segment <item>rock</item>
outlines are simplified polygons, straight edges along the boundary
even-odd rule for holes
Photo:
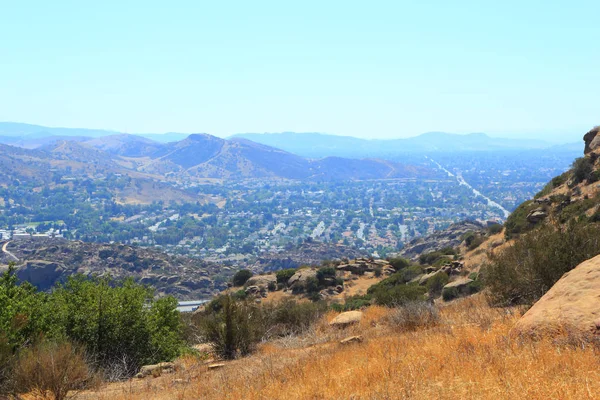
[[[63,274],[66,270],[65,266],[60,263],[41,260],[32,260],[26,261],[23,266],[19,267],[16,273],[18,279],[22,281],[28,281],[37,288],[42,291],[49,289],[63,277]]]
[[[447,284],[443,287],[442,292],[450,290],[454,291],[454,297],[459,296],[457,297],[467,296],[471,294],[469,284],[474,281],[469,278],[460,278],[456,280]]]
[[[357,336],[352,336],[345,338],[339,342],[343,345],[354,343],[359,343],[363,341],[363,337],[359,335]]]
[[[585,143],[584,154],[588,155],[587,154],[595,151],[600,145],[600,136],[597,134],[600,133],[600,126],[596,126],[584,135],[583,139]]]
[[[342,285],[337,285],[335,288],[336,292],[338,293],[342,293],[344,290],[344,286]]]
[[[245,293],[251,295],[259,294],[261,291],[259,287],[257,286],[249,286],[245,289]]]
[[[330,326],[340,327],[340,328],[348,326],[354,324],[359,323],[362,318],[364,312],[358,311],[347,311],[349,312],[344,312],[335,317],[330,323]]]
[[[548,215],[546,211],[542,208],[538,208],[536,209],[531,211],[526,217],[527,221],[534,224],[539,222],[545,219]]]
[[[252,276],[246,283],[250,286],[256,286],[263,287],[268,289],[270,285],[275,285],[277,284],[277,280],[276,275],[272,274],[268,274],[270,275],[260,275]]]
[[[208,369],[210,370],[219,369],[225,366],[225,364],[223,363],[214,363],[216,364],[212,364],[208,365]]]
[[[213,345],[209,343],[201,343],[203,344],[199,344],[192,346],[192,348],[202,354],[211,354],[213,351]]]
[[[175,371],[175,365],[170,362],[164,362],[159,364],[149,365],[143,366],[140,370],[136,377],[141,379],[147,376],[152,375],[158,374],[159,375],[163,373],[171,373]]]
[[[582,263],[572,270],[563,275],[559,281],[537,302],[528,310],[512,329],[512,334],[536,337],[545,335],[558,336],[562,333],[576,333],[585,337],[600,336],[600,256],[597,256]]]
[[[440,250],[445,247],[458,247],[463,241],[464,235],[469,232],[483,232],[485,228],[484,224],[472,221],[464,221],[450,225],[446,230],[437,231],[430,235],[422,238],[416,238],[407,243],[404,247],[398,254],[399,256],[415,260],[422,254]]]
[[[288,281],[288,286],[291,288],[297,287],[305,284],[308,279],[312,277],[312,278],[316,278],[317,271],[313,269],[308,268],[304,268],[297,271]]]
[[[185,287],[189,288],[193,290],[203,289],[207,288],[211,286],[213,282],[210,278],[204,277],[202,277],[202,276],[192,280],[186,280],[181,282],[181,285]]]

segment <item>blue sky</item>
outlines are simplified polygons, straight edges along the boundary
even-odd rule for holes
[[[0,120],[55,126],[101,128],[132,132],[206,132],[222,136],[240,132],[314,131],[368,138],[390,138],[412,136],[426,131],[487,132],[496,136],[536,136],[565,140],[580,140],[583,133],[600,121],[598,95],[600,91],[600,1],[576,1],[258,1],[12,1],[0,0]]]

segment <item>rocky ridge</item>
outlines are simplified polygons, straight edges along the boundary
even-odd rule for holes
[[[197,259],[171,256],[154,249],[143,248],[117,244],[100,244],[54,238],[21,239],[7,243],[6,249],[12,256],[0,252],[0,263],[7,264],[17,258],[17,277],[30,282],[42,290],[48,290],[54,285],[65,281],[69,275],[77,274],[103,276],[109,275],[115,278],[133,277],[136,281],[154,288],[157,295],[172,295],[181,300],[208,298],[226,288],[225,278],[233,273],[231,268]],[[220,282],[214,279],[217,275],[226,276]],[[0,242],[1,248],[7,242]]]

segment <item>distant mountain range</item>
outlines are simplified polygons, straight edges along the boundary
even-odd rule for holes
[[[247,133],[235,135],[231,138],[242,138],[278,148],[307,157],[339,156],[344,157],[385,157],[405,153],[459,152],[466,151],[493,151],[531,149],[541,149],[551,147],[550,143],[538,140],[520,139],[510,139],[490,137],[484,133],[473,133],[464,135],[441,132],[428,132],[415,137],[400,139],[376,139],[370,140],[344,136],[330,135],[319,133],[304,133],[285,132],[281,133]]]
[[[311,159],[299,156],[283,150],[241,138],[223,139],[207,134],[192,134],[182,140],[165,143],[158,142],[142,136],[111,132],[79,129],[48,128],[14,123],[0,123],[0,141],[10,145],[0,146],[0,159],[4,159],[5,176],[22,177],[22,171],[12,169],[11,165],[34,164],[40,176],[46,176],[48,170],[64,167],[89,175],[110,172],[129,175],[137,179],[180,182],[204,178],[225,179],[243,179],[266,178],[308,180],[351,180],[405,178],[430,178],[440,176],[440,172],[431,168],[409,165],[378,159],[350,159],[338,157]],[[31,170],[32,175],[36,174],[35,170]]]
[[[20,147],[30,147],[34,144],[39,143],[43,144],[58,138],[73,140],[79,140],[124,134],[121,132],[106,130],[75,128],[48,127],[30,124],[10,122],[0,122],[0,143],[11,144],[27,144]],[[151,139],[155,141],[164,143],[182,140],[186,138],[189,134],[179,133],[166,133],[162,134],[148,133],[136,133],[135,136],[139,136]]]

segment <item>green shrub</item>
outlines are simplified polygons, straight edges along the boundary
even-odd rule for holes
[[[129,376],[137,372],[141,365],[171,360],[179,355],[183,345],[183,332],[180,314],[176,310],[177,302],[172,296],[155,300],[152,291],[128,279],[123,281],[114,281],[109,278],[86,278],[80,275],[70,277],[64,285],[58,287],[50,294],[36,292],[35,288],[26,283],[18,284],[13,267],[0,276],[0,351],[2,359],[8,354],[17,355],[24,345],[35,342],[41,337],[62,342],[68,341],[84,346],[97,367],[108,370],[117,362],[122,365],[122,375],[117,378]]]
[[[450,301],[454,299],[459,297],[459,293],[457,288],[455,287],[451,287],[449,288],[444,288],[442,292],[442,299],[445,301]]]
[[[591,179],[593,171],[593,163],[590,157],[582,157],[578,158],[573,162],[572,169],[573,182],[574,184],[586,181]]]
[[[504,225],[505,229],[505,235],[506,239],[510,239],[521,234],[526,232],[532,229],[535,226],[528,221],[527,220],[527,216],[530,212],[539,207],[539,206],[531,200],[523,203],[516,208],[509,216],[506,221]]]
[[[309,277],[306,279],[305,288],[306,292],[310,294],[319,292],[321,287],[320,283],[318,279],[314,277]]]
[[[518,304],[531,304],[539,299],[564,274],[582,262],[595,256],[600,253],[600,225],[571,222],[563,227],[556,227],[544,225],[535,231],[522,235],[510,246],[500,252],[491,254],[489,263],[482,270],[484,285],[488,287],[492,303],[499,305]]]
[[[312,326],[327,310],[326,302],[304,303],[298,303],[292,300],[287,300],[280,303],[257,305],[244,301],[236,301],[228,296],[221,296],[220,301],[221,307],[216,311],[208,309],[196,317],[196,322],[203,337],[213,345],[218,355],[226,359],[230,359],[246,355],[253,351],[259,341],[290,335],[301,334]]]
[[[500,233],[503,229],[503,224],[493,223],[487,227],[487,231],[489,235],[494,235]]]
[[[426,287],[429,295],[434,297],[438,296],[441,292],[443,287],[448,283],[449,279],[448,275],[444,272],[439,272],[427,280]]]
[[[587,199],[583,199],[572,203],[566,206],[560,211],[559,216],[559,222],[564,223],[572,219],[579,219],[583,220],[587,219],[586,211],[590,209],[598,204],[599,200],[598,198]]]
[[[558,187],[564,184],[568,179],[572,172],[569,170],[559,176],[555,177],[538,193],[533,197],[536,199],[546,196],[551,193],[553,189]]]
[[[201,320],[201,330],[206,340],[212,344],[214,349],[215,353],[224,359],[234,359],[239,355],[243,356],[248,354],[253,351],[261,336],[259,332],[255,329],[257,325],[250,322],[253,314],[250,310],[250,306],[244,302],[237,302],[229,296],[223,296],[221,300],[221,307],[218,313],[210,313]]]
[[[485,239],[479,234],[475,232],[471,231],[470,231],[465,234],[464,234],[462,238],[468,250],[473,250],[480,246],[484,241]]]
[[[425,299],[424,295],[427,289],[418,285],[408,285],[404,284],[391,287],[392,288],[380,287],[378,288],[371,294],[376,304],[393,307],[397,307],[412,301],[424,301]]]
[[[346,298],[344,304],[340,304],[336,303],[332,304],[331,307],[334,311],[340,312],[356,310],[361,309],[367,307],[371,305],[371,295],[357,295]]]
[[[403,269],[408,268],[411,264],[409,260],[401,257],[395,257],[397,258],[392,258],[387,261],[389,261],[391,266],[397,271],[399,271]]]
[[[317,270],[317,272],[316,276],[320,286],[326,286],[325,281],[329,278],[335,278],[336,276],[336,269],[333,267],[326,266],[328,267],[322,267]]]
[[[288,282],[291,277],[295,274],[297,270],[295,269],[283,269],[285,270],[280,270],[276,272],[276,276],[277,282],[278,284],[287,285]]]
[[[368,295],[373,293],[380,288],[386,288],[388,289],[398,285],[403,285],[409,282],[418,276],[422,274],[422,268],[416,265],[404,269],[400,271],[393,274],[392,275],[376,284],[371,286],[367,291]]]
[[[232,283],[234,287],[235,286],[239,287],[244,285],[252,276],[253,275],[251,271],[244,269],[243,269],[236,272],[232,279]]]
[[[449,256],[453,256],[457,254],[456,250],[451,247],[447,247],[437,251],[426,253],[424,253],[419,256],[419,260],[420,264],[425,265],[429,265],[440,264],[439,259],[447,260],[451,260]]]
[[[58,288],[53,292],[51,300],[54,314],[65,335],[69,340],[84,345],[87,351],[93,355],[98,365],[108,368],[117,363],[125,364],[122,372],[127,376],[135,374],[142,365],[171,360],[178,356],[183,346],[181,317],[177,309],[177,302],[172,296],[155,300],[151,290],[128,279],[121,282],[115,282],[108,278],[88,279],[82,276],[69,277],[66,284]]]

